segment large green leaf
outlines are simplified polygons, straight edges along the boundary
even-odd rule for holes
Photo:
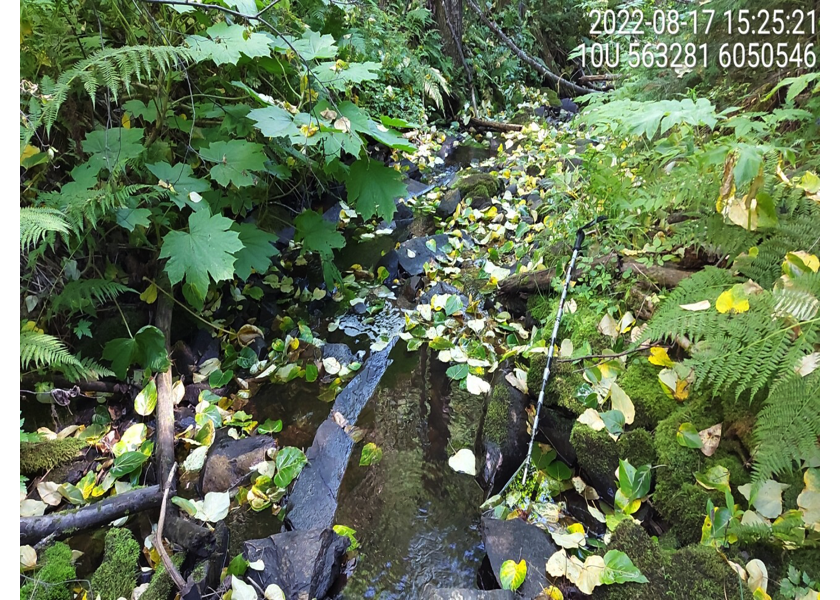
[[[201,158],[217,164],[210,170],[211,177],[221,185],[226,187],[231,183],[238,187],[245,187],[255,185],[253,171],[263,171],[266,157],[262,150],[262,145],[238,139],[233,140],[212,142],[209,147],[201,151]]]
[[[250,223],[236,223],[230,228],[238,233],[240,242],[245,246],[235,253],[234,271],[236,276],[243,281],[247,280],[252,270],[263,275],[271,265],[271,259],[279,253],[273,243],[278,239],[276,235],[262,230]]]
[[[234,273],[235,253],[244,247],[236,232],[231,230],[232,221],[220,215],[211,215],[207,209],[193,213],[189,219],[189,232],[171,231],[164,237],[160,255],[161,259],[168,258],[165,269],[173,285],[185,280],[186,285],[191,287],[195,296],[186,295],[195,308],[200,308],[209,288],[209,277],[218,282],[231,279]]]
[[[149,382],[137,395],[134,402],[135,411],[142,416],[148,416],[154,411],[157,403],[157,389],[155,380],[153,377]]]
[[[291,447],[285,447],[278,452],[275,460],[276,468],[276,473],[274,477],[274,482],[277,487],[283,488],[287,488],[298,475],[301,471],[307,462],[305,454],[297,448]]]
[[[114,127],[109,129],[102,129],[88,132],[82,144],[82,149],[91,156],[88,164],[97,171],[103,168],[113,171],[126,161],[137,157],[143,152],[144,148],[141,142],[144,134],[143,129],[127,129],[120,127]]]
[[[326,257],[332,257],[332,250],[344,247],[345,240],[341,233],[337,232],[335,224],[325,220],[321,214],[311,210],[305,210],[295,220],[295,240],[303,245],[305,251],[317,252]]]
[[[351,165],[346,184],[349,202],[354,203],[356,208],[365,219],[369,219],[377,214],[387,221],[391,219],[396,209],[395,198],[406,196],[407,188],[403,182],[400,173],[393,169],[387,168],[382,162],[374,160],[357,160]]]
[[[224,64],[236,64],[243,54],[251,58],[270,56],[270,49],[273,44],[272,38],[266,34],[248,31],[242,25],[234,24],[217,23],[206,30],[208,37],[193,35],[186,37],[185,42],[192,50],[193,57],[198,61],[212,59],[217,66]]]
[[[314,75],[320,83],[328,87],[342,89],[348,85],[361,83],[367,81],[375,81],[378,77],[378,72],[381,67],[380,63],[374,62],[348,63],[341,60],[335,62],[323,63],[313,68],[312,71]]]
[[[130,451],[122,454],[115,459],[113,466],[110,472],[115,479],[123,476],[132,472],[144,464],[149,457],[145,453],[134,451]]]
[[[307,30],[302,34],[300,38],[294,39],[285,38],[291,43],[287,44],[284,40],[277,38],[275,43],[277,48],[283,50],[293,49],[300,57],[303,61],[310,61],[314,59],[330,59],[336,56],[338,49],[332,36],[328,34],[323,34],[311,30]]]
[[[167,189],[179,205],[183,207],[190,199],[190,193],[201,194],[211,189],[208,180],[192,177],[193,171],[191,165],[180,163],[170,165],[166,162],[159,162],[154,164],[147,164],[146,166],[152,174],[158,178],[160,184]]]
[[[269,106],[252,110],[247,117],[255,121],[255,127],[261,131],[265,136],[270,138],[279,137],[294,137],[299,133],[298,128],[299,126],[295,123],[293,115],[284,109],[276,106]]]
[[[345,101],[338,104],[337,109],[339,116],[347,119],[351,125],[351,132],[364,133],[376,140],[392,148],[413,153],[416,149],[407,139],[397,132],[372,119],[366,111],[349,101]]]
[[[145,228],[150,224],[149,217],[151,213],[150,209],[140,208],[120,208],[115,211],[115,220],[118,225],[126,229],[130,232],[139,226]]]
[[[609,550],[604,556],[605,568],[601,576],[601,582],[606,585],[617,583],[619,584],[629,582],[648,583],[649,581],[632,562],[631,560],[624,552],[616,550]]]
[[[138,364],[143,368],[149,368],[154,371],[160,372],[168,368],[169,363],[165,346],[165,339],[163,333],[156,327],[150,325],[141,328],[133,338],[115,338],[106,343],[103,349],[103,358],[112,362],[112,369],[118,378],[125,379],[129,365]]]

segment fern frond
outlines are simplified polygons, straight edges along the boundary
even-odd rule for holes
[[[685,310],[679,305],[692,304],[706,300],[714,307],[719,294],[743,279],[723,270],[708,267],[680,283],[655,314],[643,335],[643,340],[674,340],[684,336],[693,344],[691,357],[684,362],[695,370],[696,385],[708,384],[714,393],[731,390],[738,397],[748,390],[751,401],[759,391],[769,387],[771,391],[789,379],[797,376],[795,370],[802,358],[814,352],[819,342],[819,317],[817,311],[807,319],[797,319],[792,313],[780,313],[779,306],[799,309],[798,315],[807,314],[800,306],[814,306],[802,301],[795,303],[789,300],[794,291],[765,291],[749,296],[749,310],[739,314],[722,314],[713,308],[702,311]],[[811,277],[803,281],[804,290],[793,279],[790,289],[807,291],[816,285]]]
[[[52,312],[56,313],[64,309],[72,311],[82,311],[88,308],[114,300],[119,294],[134,291],[130,288],[117,282],[101,279],[82,279],[69,282],[65,285],[61,293],[54,297],[52,304]]]
[[[123,86],[129,91],[132,80],[141,81],[152,79],[153,73],[152,64],[163,70],[175,68],[180,60],[191,60],[192,54],[189,48],[141,45],[116,48],[106,48],[77,63],[71,68],[63,72],[55,83],[45,79],[41,86],[45,95],[49,96],[49,100],[44,104],[40,118],[40,124],[44,125],[48,133],[56,120],[61,107],[75,83],[79,82],[94,102],[97,90],[104,87],[116,101],[119,88]]]
[[[22,250],[36,244],[49,232],[67,233],[71,230],[64,214],[57,210],[44,207],[25,207],[20,209],[20,245]]]
[[[74,381],[98,379],[100,377],[114,375],[111,371],[90,359],[81,359],[71,354],[62,341],[55,337],[35,330],[22,330],[20,334],[20,344],[21,366],[22,370],[48,368],[63,372],[68,379]]]
[[[165,190],[142,184],[134,184],[121,187],[115,191],[108,187],[97,189],[76,191],[68,193],[63,191],[42,193],[38,197],[38,202],[63,214],[73,231],[80,232],[84,229],[86,224],[95,230],[103,218],[111,216],[116,209],[132,204],[136,205],[146,201],[154,200],[165,194]]]
[[[819,450],[820,414],[819,370],[803,378],[797,377],[776,388],[768,397],[758,415],[754,433],[757,443],[752,477],[754,482],[762,481],[785,472],[790,472],[793,466],[799,467],[799,462],[809,458]]]

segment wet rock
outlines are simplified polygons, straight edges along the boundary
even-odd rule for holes
[[[260,360],[262,360],[267,357],[268,350],[268,346],[266,340],[262,337],[258,337],[253,340],[249,346],[257,355]]]
[[[486,196],[472,196],[470,199],[470,207],[474,210],[484,210],[489,207],[492,203],[491,198]]]
[[[224,431],[218,431],[214,442],[209,451],[201,475],[199,487],[202,493],[227,491],[248,479],[250,475],[250,468],[265,459],[266,452],[270,449],[276,447],[276,442],[271,436],[261,435],[234,440],[226,435]]]
[[[420,175],[420,170],[418,165],[408,159],[402,159],[399,163],[401,172],[405,173],[408,178]]]
[[[244,558],[251,563],[261,559],[265,565],[264,571],[256,571],[249,568],[245,578],[251,578],[262,590],[272,584],[278,585],[284,592],[288,600],[312,600],[318,598],[324,598],[338,574],[342,558],[350,544],[349,539],[338,535],[330,528],[319,530],[293,531],[277,534],[264,539],[248,541],[244,543]]]
[[[202,391],[210,389],[209,384],[203,382],[198,384],[190,384],[185,386],[184,400],[194,407],[199,403],[199,396]]]
[[[482,429],[482,438],[484,449],[484,464],[479,474],[481,486],[494,493],[504,485],[525,460],[529,438],[525,408],[528,401],[524,394],[509,384],[505,379],[505,367],[497,371],[493,381],[493,390],[487,409]]]
[[[482,516],[482,535],[486,552],[491,564],[493,571],[500,583],[499,573],[502,565],[506,560],[525,560],[527,565],[527,576],[518,591],[523,597],[532,599],[538,596],[547,580],[545,568],[547,562],[557,549],[547,532],[520,519],[501,521],[488,516]]]
[[[573,114],[579,114],[579,108],[577,104],[570,98],[560,98],[560,105],[562,109]]]
[[[467,296],[452,284],[444,281],[437,283],[427,290],[420,296],[419,301],[422,304],[430,304],[433,296],[438,295],[444,295],[449,294],[458,296],[464,306],[468,306],[468,300]]]
[[[276,232],[278,239],[276,245],[280,247],[286,247],[294,240],[295,232],[295,228],[292,226],[288,226]]]
[[[289,496],[287,519],[295,530],[321,530],[331,528],[337,507],[338,491],[347,468],[354,442],[331,417],[319,426],[312,445],[306,453],[307,461]],[[390,363],[388,356],[398,337],[394,336],[391,342],[382,351],[374,353],[366,362],[364,367],[341,392],[334,403],[334,412],[340,412],[351,425],[355,424],[359,414],[372,395]]]
[[[407,190],[405,198],[408,199],[422,195],[433,189],[434,186],[412,179],[407,179],[403,181],[407,185]]]
[[[414,218],[407,228],[409,237],[421,237],[431,234],[436,228],[434,219],[431,215],[421,214]]]
[[[399,278],[399,256],[396,250],[390,250],[380,258],[376,265],[376,269],[383,267],[388,271],[388,275],[384,281],[384,285],[389,286],[393,284],[395,280]]]
[[[350,348],[345,344],[341,343],[327,343],[322,348],[322,359],[331,358],[335,358],[340,364],[345,365],[352,363],[355,359],[354,355]]]
[[[177,341],[172,348],[170,355],[173,363],[178,374],[191,376],[196,369],[197,361],[197,357],[190,347],[181,340]]]
[[[544,437],[547,442],[557,451],[557,457],[573,468],[577,463],[577,454],[570,440],[571,432],[575,422],[573,418],[564,417],[544,405],[542,411],[540,418],[538,435]]]
[[[573,490],[568,493],[562,494],[566,504],[565,512],[569,514],[574,520],[581,523],[590,534],[599,535],[603,535],[606,531],[606,525],[595,518],[589,511],[587,503],[585,499]]]
[[[336,203],[323,213],[323,217],[325,221],[332,223],[337,223],[340,219],[340,214],[342,209],[340,204]]]
[[[202,329],[198,329],[193,337],[193,341],[189,345],[196,356],[200,357],[204,355],[213,344],[214,338],[212,334],[206,330]],[[199,358],[199,365],[201,359]]]
[[[461,192],[457,189],[449,189],[444,195],[437,207],[435,213],[438,218],[443,219],[450,217],[454,214],[461,201]]]
[[[513,600],[517,597],[514,592],[507,590],[475,590],[459,588],[442,588],[427,590],[421,593],[420,600]]]
[[[438,256],[443,255],[442,247],[448,242],[448,236],[444,234],[439,234],[433,236],[413,238],[401,245],[395,252],[400,266],[404,271],[410,275],[418,275],[424,273],[424,264],[433,260]],[[433,252],[425,243],[429,240],[434,240],[437,249]]]
[[[456,147],[456,142],[459,142],[459,137],[454,135],[446,134],[445,138],[442,144],[440,149],[435,155],[441,158],[446,159],[452,154]]]

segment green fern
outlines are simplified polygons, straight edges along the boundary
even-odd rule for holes
[[[63,213],[58,210],[44,207],[25,207],[20,209],[20,246],[22,250],[36,244],[50,232],[54,232],[66,234],[70,231],[69,225]]]
[[[114,300],[119,294],[134,291],[130,288],[119,283],[102,279],[85,279],[68,282],[60,293],[54,297],[52,304],[52,312],[56,313],[65,309],[72,311],[83,311],[88,312],[97,305]]]
[[[142,45],[102,49],[86,59],[80,61],[68,70],[63,72],[55,83],[45,77],[41,85],[42,91],[49,99],[42,108],[39,120],[48,133],[55,122],[61,107],[75,83],[79,81],[93,102],[97,91],[104,86],[116,101],[119,88],[123,86],[129,92],[132,80],[140,81],[152,79],[154,66],[164,72],[177,67],[180,60],[190,60],[192,56],[190,49],[167,46],[154,46]]]
[[[74,232],[80,233],[84,230],[86,224],[95,229],[100,223],[103,218],[111,217],[116,209],[127,206],[137,205],[157,199],[167,193],[164,189],[142,184],[134,184],[121,187],[115,191],[108,186],[99,189],[75,191],[69,193],[64,191],[43,193],[38,196],[38,202],[50,208],[57,209],[65,218]]]
[[[697,386],[708,383],[713,392],[732,391],[736,398],[748,390],[751,401],[758,392],[769,387],[770,391],[796,375],[795,370],[802,358],[814,352],[819,342],[818,304],[809,319],[797,319],[803,312],[792,313],[781,310],[790,304],[790,298],[795,290],[810,292],[818,285],[814,277],[794,279],[788,287],[749,296],[749,310],[740,314],[721,314],[713,308],[721,292],[744,280],[722,269],[708,268],[682,282],[655,314],[643,336],[643,340],[674,340],[684,335],[692,344],[691,356],[685,363],[694,369]],[[679,305],[698,303],[707,300],[713,307],[703,311],[684,310]]]
[[[777,387],[767,398],[758,416],[754,433],[757,443],[752,477],[754,481],[762,481],[785,472],[790,472],[792,467],[800,467],[799,462],[815,455],[819,450],[820,420],[820,403],[819,370],[803,378],[798,376]]]
[[[22,370],[49,368],[60,371],[72,381],[96,379],[105,376],[112,376],[114,373],[90,359],[81,359],[71,354],[62,341],[55,337],[35,330],[22,330],[20,334],[20,346],[21,366]]]

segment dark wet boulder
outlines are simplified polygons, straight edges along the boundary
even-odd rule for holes
[[[383,283],[389,285],[393,284],[395,280],[399,278],[399,255],[397,250],[390,250],[381,257],[375,266],[377,270],[380,266],[389,272]]]
[[[410,275],[418,275],[424,273],[424,264],[433,260],[437,257],[444,255],[442,248],[448,241],[448,236],[444,234],[439,234],[433,236],[413,238],[404,243],[395,251],[400,266],[404,271]],[[433,251],[427,244],[430,240],[434,241],[435,250]]]
[[[577,464],[577,454],[570,440],[571,434],[575,421],[573,418],[569,418],[549,408],[544,405],[540,416],[538,437],[545,439],[557,452],[557,457],[569,465],[573,467]],[[533,393],[539,393],[535,389]]]
[[[184,400],[192,406],[198,405],[199,397],[202,391],[210,389],[209,384],[203,381],[202,383],[185,385]]]
[[[482,517],[482,536],[486,552],[497,580],[501,583],[499,575],[502,564],[508,560],[520,561],[524,559],[527,565],[527,573],[524,581],[518,592],[525,598],[533,599],[539,595],[547,581],[546,568],[547,560],[558,550],[547,532],[520,519],[498,520],[486,515]]]
[[[434,186],[410,178],[403,181],[407,188],[405,199],[409,199],[422,195],[433,189]]]
[[[454,214],[458,206],[461,202],[461,192],[457,189],[451,189],[446,192],[436,208],[435,213],[438,218],[443,219],[450,217]]]
[[[330,528],[321,530],[299,530],[281,533],[263,539],[248,541],[244,543],[244,558],[251,563],[262,559],[265,566],[265,570],[257,571],[249,568],[245,578],[251,578],[262,590],[272,584],[278,585],[284,592],[288,600],[310,600],[318,598],[324,598],[338,575],[342,559],[350,543],[349,538],[337,534]]]
[[[251,473],[251,467],[265,460],[267,450],[276,447],[276,442],[271,436],[261,435],[236,439],[230,438],[223,430],[216,433],[216,439],[209,451],[201,475],[199,487],[202,493],[227,491],[248,479]]]
[[[513,600],[517,597],[514,592],[507,590],[477,590],[458,588],[440,588],[425,590],[421,593],[420,600]]]
[[[528,402],[526,396],[506,381],[504,367],[496,372],[493,382],[493,389],[488,405],[482,429],[482,438],[484,449],[483,465],[479,474],[479,480],[484,488],[495,492],[504,485],[524,461],[529,440],[525,408]]]
[[[427,290],[420,296],[419,301],[422,304],[430,304],[432,299],[436,295],[444,295],[448,294],[458,296],[464,306],[467,306],[468,302],[467,296],[452,284],[447,282],[438,282]]]
[[[321,350],[323,359],[330,358],[335,358],[340,364],[345,365],[349,364],[355,361],[355,357],[353,353],[347,345],[342,343],[326,343]]]

